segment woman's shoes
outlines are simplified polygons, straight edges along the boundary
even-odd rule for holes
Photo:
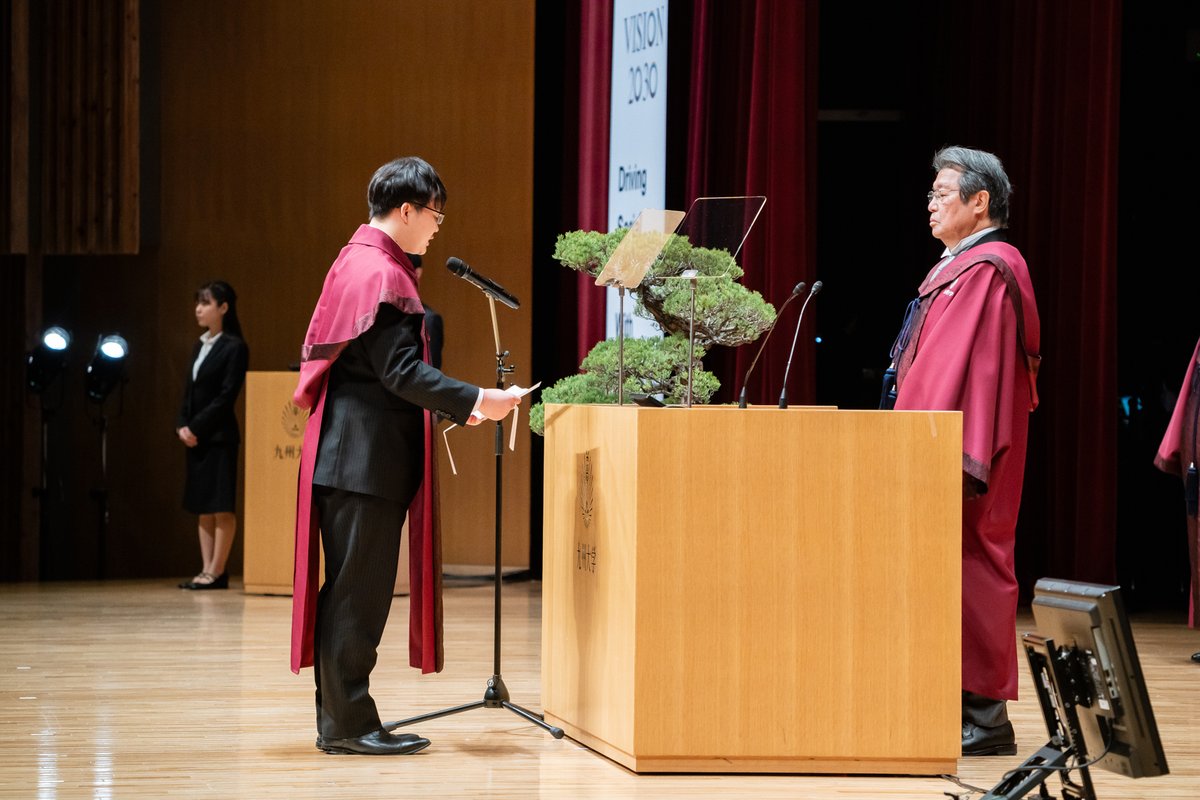
[[[178,584],[178,588],[185,589],[190,589],[194,588],[194,583],[207,575],[207,573],[201,572],[194,577],[183,581]]]
[[[185,588],[195,590],[205,590],[228,589],[228,573],[223,573],[218,576],[202,572],[197,577],[187,584],[180,584],[181,588]]]

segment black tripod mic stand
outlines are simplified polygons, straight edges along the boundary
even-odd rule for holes
[[[503,680],[501,672],[502,530],[502,504],[503,420],[496,420],[494,446],[495,464],[495,493],[494,624],[494,663],[492,676],[488,679],[483,699],[382,725],[387,731],[479,708],[505,708],[548,732],[558,740],[565,734],[562,729],[545,722],[543,718],[521,706],[511,702],[509,692]],[[515,366],[504,363],[510,352],[501,348],[495,298],[488,294],[496,352],[496,388],[504,389],[506,375],[515,371]]]

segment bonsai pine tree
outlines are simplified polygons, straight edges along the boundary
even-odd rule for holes
[[[632,290],[634,313],[654,320],[664,331],[663,337],[624,340],[625,393],[661,394],[667,403],[683,402],[687,388],[689,315],[691,304],[691,281],[681,277],[684,270],[697,270],[695,306],[695,362],[693,366],[693,403],[706,403],[720,386],[716,377],[702,368],[701,359],[713,345],[736,346],[755,341],[773,322],[776,310],[757,293],[737,283],[744,273],[727,250],[693,247],[684,237],[672,235],[640,285]],[[542,392],[541,401],[530,409],[530,426],[538,434],[544,433],[544,403],[615,403],[617,399],[618,365],[617,341],[608,340],[598,343],[583,360],[580,373],[562,379]],[[554,256],[564,266],[596,277],[629,230],[619,229],[610,233],[575,231],[563,234],[557,238]]]

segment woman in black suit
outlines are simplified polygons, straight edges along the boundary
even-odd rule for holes
[[[244,383],[248,360],[248,349],[243,339],[236,308],[236,292],[224,281],[213,281],[202,286],[196,293],[195,313],[198,324],[206,330],[195,346],[176,428],[177,435],[186,447],[186,481],[183,504],[185,510],[198,515],[198,529],[203,568],[195,577],[180,584],[181,588],[201,590],[228,588],[226,564],[236,532],[237,459],[240,436],[234,405]]]

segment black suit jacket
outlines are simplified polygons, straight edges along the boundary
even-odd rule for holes
[[[239,444],[240,434],[234,410],[234,405],[244,383],[248,362],[248,348],[241,339],[226,332],[217,338],[193,380],[192,367],[203,343],[197,341],[188,364],[187,381],[180,410],[176,422],[176,429],[187,426],[196,437],[200,446],[215,444]]]
[[[405,314],[389,304],[380,304],[374,325],[349,343],[330,368],[313,484],[410,503],[423,478],[425,435],[423,409],[429,409],[442,418],[465,425],[478,398],[479,388],[447,376],[422,361],[424,346],[420,334],[423,317],[419,314]]]
[[[444,340],[444,326],[442,317],[437,311],[426,305],[424,317],[426,334],[429,344],[429,360],[431,365],[440,370],[442,366],[442,352]]]

